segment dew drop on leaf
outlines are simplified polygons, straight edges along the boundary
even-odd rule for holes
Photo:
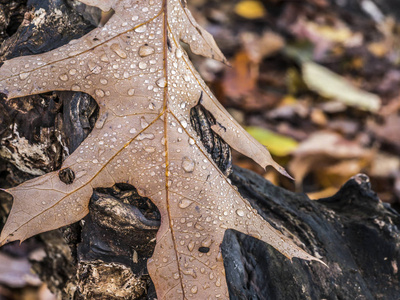
[[[104,91],[100,89],[96,89],[95,92],[96,96],[100,97],[104,97],[105,95]]]
[[[187,246],[189,251],[192,252],[194,248],[195,244],[193,241],[191,241],[187,244],[189,245]]]
[[[139,55],[142,57],[145,57],[151,55],[155,53],[155,49],[152,47],[146,45],[141,47],[140,47],[139,51]]]
[[[146,128],[149,124],[144,117],[141,117],[140,121],[141,123],[141,127],[142,129]]]
[[[237,211],[236,209],[236,214],[241,217],[243,217],[245,214],[243,210],[239,209]]]
[[[180,208],[184,209],[190,206],[193,202],[193,201],[187,199],[184,199],[180,200],[180,201],[178,205]]]
[[[30,74],[31,73],[21,73],[19,76],[20,79],[23,80],[27,78]]]
[[[183,157],[181,167],[182,165],[183,170],[188,173],[192,173],[194,171],[195,167],[195,163],[192,159],[187,157]]]
[[[139,69],[143,70],[147,68],[147,64],[144,62],[140,62],[138,66],[139,68]]]
[[[147,26],[145,25],[143,25],[135,29],[135,32],[140,33],[142,33],[146,31],[147,30]]]
[[[193,286],[191,289],[191,291],[194,295],[195,294],[198,292],[198,287],[197,286]]]
[[[112,44],[110,48],[111,48],[111,50],[115,52],[119,57],[124,59],[127,58],[127,53],[121,49],[120,45],[117,43],[113,43],[115,44]]]
[[[65,81],[69,80],[68,79],[68,78],[67,74],[62,74],[59,76],[60,80]]]
[[[165,77],[164,77],[162,78],[161,78],[156,82],[157,86],[162,87],[160,88],[166,87],[167,83]]]
[[[182,50],[178,48],[175,53],[175,54],[177,58],[181,58],[183,55],[183,51]]]

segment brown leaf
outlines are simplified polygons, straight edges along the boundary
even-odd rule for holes
[[[116,12],[104,27],[96,29],[85,36],[53,51],[35,56],[28,56],[6,61],[1,69],[0,87],[10,98],[55,90],[69,90],[87,92],[96,99],[100,107],[100,116],[93,131],[72,155],[66,159],[60,172],[54,172],[26,182],[18,187],[8,190],[14,198],[11,214],[0,236],[0,243],[25,239],[33,235],[78,221],[88,213],[88,204],[93,188],[111,186],[118,182],[125,182],[135,186],[141,196],[150,198],[157,206],[161,214],[161,227],[157,235],[157,243],[153,256],[148,263],[149,272],[155,284],[159,299],[206,299],[219,297],[228,298],[228,293],[220,247],[226,229],[232,228],[259,238],[273,246],[289,258],[297,257],[309,260],[319,260],[305,252],[265,221],[242,197],[215,165],[190,124],[190,109],[199,102],[216,118],[216,124],[213,128],[226,142],[264,167],[271,164],[284,175],[286,171],[273,161],[268,151],[241,128],[218,102],[195,70],[179,42],[187,42],[194,53],[224,61],[224,57],[209,34],[200,28],[187,9],[184,1],[172,0],[167,1],[85,0],[84,2],[107,10],[111,8]]]
[[[298,148],[293,152],[294,158],[290,163],[289,168],[296,178],[296,185],[299,188],[305,176],[309,173],[314,172],[318,177],[320,184],[327,187],[335,186],[338,187],[346,181],[352,176],[360,172],[362,168],[369,164],[372,160],[373,154],[372,150],[363,148],[356,142],[347,140],[337,133],[326,131],[321,131],[313,134],[306,140],[302,142]]]

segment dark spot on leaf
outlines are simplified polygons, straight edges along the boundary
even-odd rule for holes
[[[200,247],[198,250],[199,252],[203,253],[207,253],[211,250],[210,249],[209,247]]]
[[[167,37],[167,43],[168,49],[171,53],[172,52],[172,48],[171,43],[169,37]]]

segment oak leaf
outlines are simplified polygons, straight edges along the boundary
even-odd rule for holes
[[[275,229],[258,214],[230,183],[213,162],[190,123],[190,109],[200,102],[217,120],[212,129],[235,149],[251,158],[264,167],[271,165],[282,173],[287,174],[271,157],[268,151],[239,126],[218,102],[193,67],[179,42],[187,43],[194,53],[226,62],[211,35],[198,25],[187,8],[185,1],[177,0],[82,0],[82,2],[107,10],[113,9],[115,13],[106,24],[83,37],[57,49],[40,55],[21,57],[6,61],[0,70],[0,91],[11,98],[57,90],[84,91],[96,99],[100,107],[99,117],[92,132],[73,154],[66,159],[60,171],[47,174],[7,190],[14,198],[12,210],[0,237],[0,244],[16,240],[23,240],[36,234],[70,224],[83,218],[88,212],[88,203],[94,188],[111,186],[119,182],[128,183],[136,187],[141,196],[150,198],[157,206],[161,214],[161,223],[153,256],[148,262],[148,269],[159,299],[200,299],[229,298],[220,247],[226,229],[232,228],[265,241],[289,258],[296,257],[308,260],[319,260],[308,254]]]

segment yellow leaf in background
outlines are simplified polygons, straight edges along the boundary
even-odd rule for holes
[[[271,154],[278,156],[284,156],[289,155],[292,151],[296,149],[298,145],[298,142],[292,138],[286,136],[280,135],[266,129],[254,126],[249,126],[251,127],[246,127],[246,131],[251,135],[259,142],[264,145],[268,145],[268,149]]]
[[[295,97],[294,97],[291,95],[286,95],[281,101],[279,105],[279,106],[294,105],[299,102],[298,101]]]
[[[381,100],[379,96],[360,89],[341,76],[320,65],[310,61],[307,61],[302,64],[302,72],[304,81],[309,89],[317,93],[321,96],[330,99],[334,99],[350,106],[356,107],[360,109],[375,112],[379,110],[381,106]]]
[[[244,18],[250,19],[254,19],[261,18],[266,16],[266,11],[264,7],[260,1],[246,0],[239,2],[235,7],[235,13]]]
[[[313,22],[307,22],[306,27],[311,31],[317,34],[330,41],[340,43],[344,43],[348,42],[350,38],[352,38],[354,34],[349,28],[345,27],[337,28],[330,26],[323,25],[319,25]]]

